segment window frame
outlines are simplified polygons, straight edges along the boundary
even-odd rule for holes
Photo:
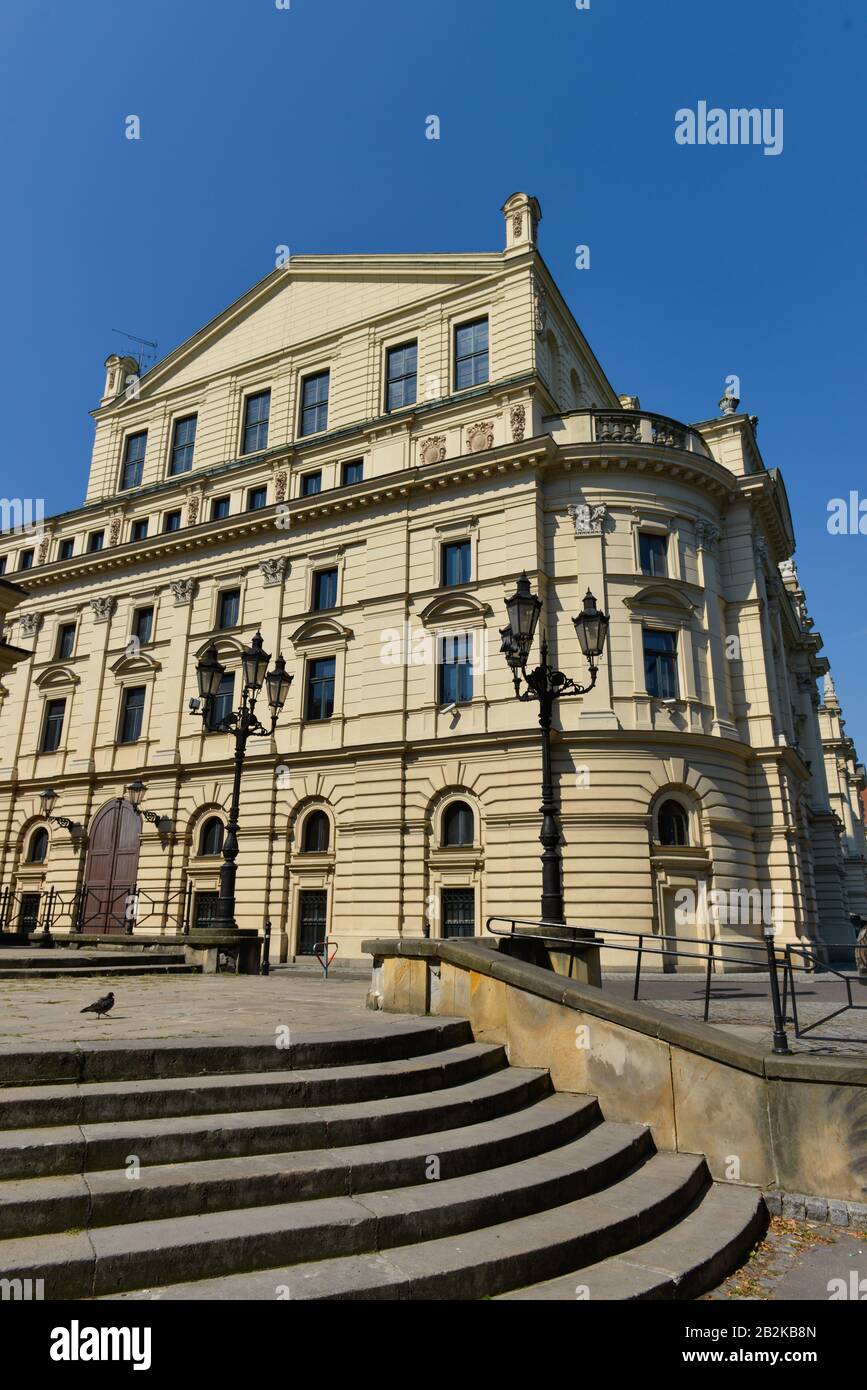
[[[322,482],[323,478],[322,469],[313,469],[301,474],[299,482],[300,484],[300,492],[299,494],[302,499],[320,495],[323,490]],[[313,482],[314,480],[318,481],[318,486],[312,487],[308,490],[308,484]]]
[[[270,429],[271,387],[260,389],[252,390],[244,396],[242,405],[240,447],[239,452],[241,457],[250,456],[263,452],[267,449]],[[267,396],[268,407],[266,419],[250,422],[249,417],[251,403]],[[264,443],[259,443],[257,437],[257,447],[249,449],[246,447],[249,430],[259,430],[264,424],[265,434]]]
[[[137,638],[140,646],[150,645],[153,641],[155,610],[153,605],[143,605],[134,608],[131,627],[131,635]],[[140,618],[146,613],[149,617],[148,637],[142,638],[138,630]]]
[[[327,432],[330,403],[331,367],[321,369],[306,373],[300,377],[298,431],[298,436],[304,438]],[[326,390],[324,400],[317,400],[308,404],[305,400],[305,395],[308,387],[314,383],[324,379],[326,383]],[[317,423],[315,428],[305,428],[305,417],[309,410],[317,412]],[[318,412],[324,407],[325,419],[323,424],[318,424]]]
[[[141,486],[143,479],[144,467],[146,459],[148,438],[148,428],[132,430],[124,436],[120,472],[119,491],[125,492]],[[132,460],[128,457],[132,441],[140,438],[144,440],[143,450],[140,458]],[[138,475],[135,481],[127,481],[127,470],[131,464],[138,464]]]
[[[241,586],[233,586],[218,589],[217,596],[214,628],[218,631],[227,631],[239,626],[241,622]],[[236,618],[234,623],[223,623],[223,603],[229,595],[236,596]]]
[[[669,578],[669,533],[641,528],[638,532],[638,559],[639,573],[648,578]],[[662,571],[652,568],[654,551],[653,542],[660,543],[662,554]],[[651,565],[649,569],[644,569],[642,552],[644,543],[648,543]]]
[[[327,612],[335,610],[339,606],[338,602],[340,570],[336,564],[314,569],[312,575],[311,612]],[[327,604],[318,603],[319,593],[319,583],[322,577],[333,575],[333,603]]]
[[[183,416],[179,416],[174,419],[172,427],[167,476],[171,477],[180,476],[192,470],[197,432],[198,411]],[[179,428],[193,422],[192,440],[181,443],[177,441]],[[175,467],[176,455],[189,449],[189,461],[185,467]]]
[[[341,463],[341,486],[352,486],[364,480],[364,457],[355,459],[346,460]],[[359,470],[359,476],[350,480],[347,476],[347,471],[351,468]]]
[[[384,406],[385,412],[390,414],[417,404],[418,398],[418,337],[396,344],[386,346],[385,373],[385,393]],[[398,353],[405,353],[410,347],[415,349],[415,363],[413,372],[404,372],[392,377],[391,372],[391,363],[392,355]],[[412,400],[405,400],[395,406],[391,404],[391,386],[411,379],[414,383]]]
[[[268,492],[267,483],[263,484],[258,484],[249,486],[246,493],[246,505],[245,509],[248,513],[266,509],[268,505]],[[263,500],[259,503],[254,504],[254,498],[261,495]]]
[[[652,699],[663,701],[680,700],[680,688],[678,631],[666,628],[646,626],[642,625],[642,653],[645,693]],[[669,669],[673,674],[674,694],[664,694],[651,690],[648,672],[648,656],[647,643],[649,638],[661,638],[663,637],[671,638],[672,646],[670,651],[657,651],[651,653],[655,659],[654,663],[657,682],[660,670],[660,658],[670,661]]]
[[[334,715],[336,692],[337,662],[335,654],[324,656],[310,656],[305,660],[304,706],[304,719],[306,723],[327,723]],[[314,685],[327,689],[330,682],[330,706],[326,713],[312,714]],[[314,668],[331,663],[331,673],[327,676],[314,676]],[[328,703],[326,697],[324,704]]]
[[[129,746],[141,742],[144,732],[144,719],[147,697],[147,686],[130,684],[123,687],[120,704],[120,711],[116,743],[120,746]],[[130,716],[138,714],[138,730],[134,737],[126,737],[127,721]],[[141,692],[141,703],[131,708],[131,697]]]
[[[301,835],[300,852],[304,854],[328,854],[331,850],[331,836],[332,830],[330,818],[322,808],[317,806],[312,808],[305,814],[301,828]],[[324,845],[311,846],[308,842],[310,834],[310,827],[315,824],[324,825],[325,829],[324,837],[325,841]]]
[[[161,530],[161,534],[173,534],[183,529],[183,513],[181,508],[173,508],[163,514],[163,524]],[[177,524],[169,525],[170,521]]]
[[[133,519],[131,524],[130,537],[131,543],[138,543],[148,538],[149,526],[149,517]],[[141,534],[136,533],[141,530]]]
[[[441,708],[453,705],[464,705],[472,703],[475,691],[474,681],[475,667],[474,637],[472,633],[449,633],[436,635],[437,679],[436,691],[437,705]],[[455,660],[444,660],[447,643],[455,644]],[[465,652],[458,660],[458,643],[464,644],[469,653],[468,657]],[[445,673],[454,671],[454,691],[446,689],[452,678]]]
[[[486,313],[453,325],[452,342],[453,364],[453,391],[458,392],[470,390],[490,382],[490,314]],[[487,327],[486,344],[483,350],[475,349],[471,352],[460,355],[458,347],[458,336],[461,332],[479,327],[483,322]],[[474,360],[485,356],[486,364],[484,377],[477,377],[474,368],[472,374],[473,380],[463,385],[459,384],[459,372],[461,363]]]
[[[473,565],[472,538],[464,536],[456,539],[444,540],[440,541],[440,583],[439,587],[453,589],[473,582],[472,573]],[[468,572],[466,577],[461,577],[453,581],[447,580],[447,559],[449,551],[459,551],[461,556],[466,555]]]
[[[38,753],[55,753],[60,749],[66,724],[67,704],[66,696],[46,699],[42,720],[42,726],[38,746]],[[47,746],[48,733],[49,727],[56,727],[57,731],[57,740],[51,747]],[[58,706],[61,706],[59,720],[51,711]]]
[[[463,797],[457,797],[447,801],[440,812],[439,841],[439,848],[444,850],[467,849],[475,847],[477,843],[476,832],[476,812],[472,804]],[[455,814],[461,815],[465,812],[469,814],[470,820],[470,826],[471,834],[469,839],[451,840],[447,839],[447,826]]]
[[[210,520],[215,521],[224,520],[230,515],[231,499],[231,494],[226,494],[210,499]],[[225,503],[225,512],[221,515],[217,515],[216,508]]]
[[[59,624],[56,632],[54,660],[59,661],[70,660],[74,655],[77,630],[78,624],[74,621],[69,622],[63,622]],[[71,633],[71,638],[68,651],[63,651],[64,635]]]

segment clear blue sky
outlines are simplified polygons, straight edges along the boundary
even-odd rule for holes
[[[543,207],[541,250],[617,391],[640,394],[643,406],[689,421],[714,416],[727,374],[740,376],[743,409],[758,415],[765,462],[784,471],[796,525],[799,569],[862,755],[867,757],[865,537],[827,534],[827,502],[856,488],[865,497],[864,79],[867,11],[853,0],[593,0],[587,12],[564,0],[298,0],[282,11],[270,0],[39,0],[8,0],[3,7],[0,100],[5,214],[1,222],[4,320],[5,448],[0,494],[30,495],[35,474],[52,513],[81,502],[105,355],[124,347],[113,327],[159,341],[161,356],[272,268],[278,243],[300,252],[499,249],[503,232],[499,206],[517,188],[536,194]],[[704,100],[711,106],[784,108],[784,150],[777,158],[752,147],[680,147],[674,140],[674,112]],[[577,243],[591,246],[591,270],[574,269]],[[425,140],[425,116],[441,117],[441,140]],[[130,113],[141,117],[141,140],[123,137]]]

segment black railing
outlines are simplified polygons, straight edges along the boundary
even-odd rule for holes
[[[132,935],[135,929],[154,921],[162,934],[189,934],[194,892],[193,882],[189,882],[174,893],[155,896],[135,883],[114,887],[109,891],[85,887],[64,892],[52,886],[38,890],[16,889],[6,886],[0,889],[0,933],[45,936],[47,945],[53,928],[63,928],[69,936],[92,935]]]
[[[726,952],[715,942],[691,943],[700,949],[688,949],[672,944],[670,939],[655,934],[614,929],[598,930],[530,919],[490,916],[486,922],[487,930],[494,936],[538,941],[545,946],[582,952],[593,948],[634,952],[636,957],[632,998],[639,1000],[642,964],[645,956],[659,956],[667,960],[673,957],[698,960],[704,969],[704,1022],[709,1020],[712,978],[718,964],[749,965],[755,975],[767,969],[773,1027],[775,1053],[788,1051],[785,1029],[789,996],[793,1002],[791,1018],[796,1038],[800,1039],[820,1024],[848,1010],[867,1010],[867,1004],[855,1004],[852,994],[852,977],[828,965],[824,955],[827,947],[851,943],[818,942],[816,948],[787,945],[779,953],[769,932],[762,942],[739,942]],[[796,955],[809,962],[800,972],[804,974],[828,973],[843,980],[847,990],[847,1002],[823,1019],[804,1028],[798,1019],[794,959]],[[611,937],[632,937],[637,944],[626,944]],[[781,999],[779,981],[779,969],[783,971],[784,986]],[[498,930],[493,923],[508,923],[509,931]],[[762,952],[763,959],[750,958],[743,953]]]

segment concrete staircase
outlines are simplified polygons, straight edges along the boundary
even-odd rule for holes
[[[107,980],[142,975],[169,975],[201,973],[201,966],[185,964],[183,948],[138,948],[133,950],[108,947],[89,951],[85,949],[36,949],[30,948],[6,949],[0,953],[0,979],[51,978],[103,978]]]
[[[702,1157],[657,1152],[644,1126],[605,1122],[593,1097],[555,1092],[545,1071],[509,1067],[502,1047],[474,1042],[465,1021],[389,1020],[341,1036],[306,1038],[285,1049],[251,1044],[108,1042],[0,1056],[1,1073],[13,1082],[0,1092],[0,1275],[8,1278],[43,1278],[46,1299],[250,1299],[689,1298],[714,1285],[738,1265],[764,1228],[765,1208],[755,1190],[712,1184]]]

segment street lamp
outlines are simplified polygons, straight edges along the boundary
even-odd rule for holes
[[[547,637],[543,627],[540,649],[540,664],[528,673],[527,664],[542,606],[540,599],[532,594],[528,577],[525,572],[517,581],[516,592],[505,601],[509,622],[501,631],[501,649],[511,670],[516,696],[521,701],[537,700],[540,707],[539,722],[542,732],[542,826],[539,838],[543,847],[541,915],[544,922],[564,924],[561,839],[557,818],[559,808],[555,799],[551,766],[550,735],[554,702],[565,695],[584,695],[595,686],[598,673],[598,661],[604,649],[610,617],[598,611],[594,597],[588,589],[581,614],[572,621],[590,671],[590,683],[584,687],[549,665]],[[526,688],[521,690],[522,679]]]
[[[206,729],[231,733],[235,742],[233,787],[229,815],[223,845],[219,892],[213,924],[217,930],[230,931],[238,929],[235,919],[235,893],[240,785],[248,738],[252,736],[268,736],[272,734],[289,692],[293,677],[286,673],[284,659],[278,655],[272,670],[268,670],[270,655],[264,651],[261,633],[257,631],[249,646],[243,650],[241,660],[243,683],[240,706],[217,724],[211,722],[212,709],[225,671],[214,643],[210,643],[197,666],[197,678],[200,698],[189,701],[191,711],[203,719]],[[255,713],[255,705],[263,685],[267,685],[267,696],[271,717],[269,730],[265,728]]]
[[[71,829],[75,823],[70,819],[62,816],[54,816],[52,813],[57,802],[58,796],[54,788],[49,785],[38,795],[42,805],[42,812],[43,818],[66,829]]]
[[[141,802],[147,787],[139,777],[126,786],[126,795],[135,810],[149,822],[158,825],[167,822],[169,818],[141,808]]]

